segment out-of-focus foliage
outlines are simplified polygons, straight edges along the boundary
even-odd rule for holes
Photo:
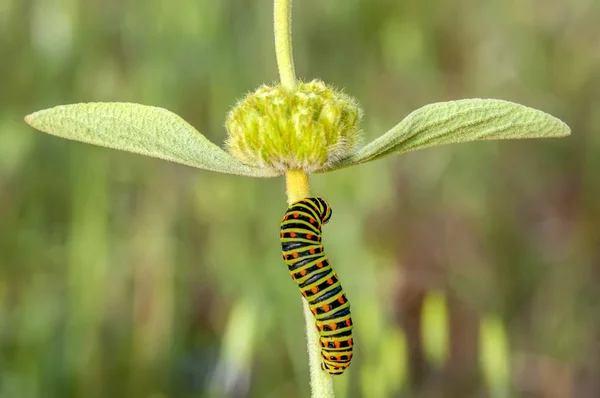
[[[270,2],[188,0],[162,1],[3,0],[0,4],[0,370],[0,397],[307,397],[307,369],[300,298],[278,253],[278,226],[286,207],[283,179],[259,180],[201,171],[168,162],[62,140],[32,130],[21,119],[30,112],[66,102],[118,101],[160,106],[176,112],[214,142],[223,143],[225,112],[246,92],[278,78],[273,50]],[[327,197],[335,214],[323,232],[327,250],[352,303],[357,352],[348,374],[335,380],[339,397],[521,397],[596,397],[600,395],[600,289],[600,60],[598,56],[600,5],[596,0],[463,1],[311,0],[294,4],[294,44],[298,77],[308,81],[316,76],[358,98],[366,112],[363,128],[368,140],[377,137],[414,109],[428,103],[471,97],[501,98],[543,110],[564,120],[574,131],[569,139],[465,144],[425,150],[313,177],[312,193]],[[443,292],[446,319],[423,323],[422,305],[429,292]],[[447,334],[445,352],[425,345],[422,324],[438,325]]]

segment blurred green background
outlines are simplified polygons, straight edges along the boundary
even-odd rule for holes
[[[286,207],[283,179],[260,180],[212,173],[144,157],[63,140],[35,131],[22,121],[26,113],[60,104],[99,101],[124,101],[161,106],[178,113],[215,142],[223,144],[225,113],[245,92],[278,79],[272,36],[272,1],[229,0],[0,0],[0,398],[104,397],[161,398],[174,397],[306,397],[310,393],[300,297],[279,256],[278,227]],[[327,197],[335,214],[323,232],[327,250],[352,303],[357,351],[349,371],[334,381],[338,397],[511,397],[592,398],[600,395],[600,3],[596,0],[401,0],[295,1],[293,31],[297,73],[301,79],[322,78],[358,98],[365,108],[365,142],[381,135],[411,111],[430,102],[472,97],[503,98],[543,110],[563,119],[574,131],[567,139],[475,143],[429,149],[311,178],[313,193]]]

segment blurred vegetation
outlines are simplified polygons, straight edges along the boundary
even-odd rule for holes
[[[205,172],[161,161],[59,139],[34,131],[22,121],[27,113],[59,104],[98,101],[126,101],[161,106],[178,113],[215,142],[224,142],[223,117],[237,98],[262,83],[278,80],[272,37],[270,1],[1,0],[0,9],[0,396],[13,398],[56,397],[307,397],[308,377],[300,297],[279,256],[278,227],[286,206],[283,179],[258,180]],[[573,136],[562,140],[474,143],[426,150],[312,178],[312,192],[328,198],[335,215],[324,231],[327,250],[352,303],[358,352],[347,374],[334,380],[339,397],[600,397],[600,59],[600,2],[593,0],[504,1],[369,0],[297,1],[294,10],[294,44],[298,77],[308,80],[317,77],[342,87],[360,100],[366,110],[364,133],[370,140],[387,130],[412,110],[427,103],[469,97],[504,98],[549,112],[571,125]]]

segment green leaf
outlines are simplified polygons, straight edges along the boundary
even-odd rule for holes
[[[25,117],[25,121],[31,126],[44,132],[64,138],[154,157],[195,167],[219,172],[256,177],[273,177],[272,173],[257,168],[246,166],[210,141],[179,116],[163,108],[127,103],[83,103],[79,104],[64,105],[36,112]]]
[[[322,172],[338,169],[371,161],[395,153],[401,153],[445,144],[483,140],[562,137],[570,135],[570,128],[559,119],[541,111],[503,100],[487,99],[467,99],[463,100],[429,104],[413,112],[388,132],[347,157],[340,160]]]

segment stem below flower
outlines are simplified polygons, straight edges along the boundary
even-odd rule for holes
[[[334,394],[332,377],[321,369],[319,334],[315,326],[315,320],[306,300],[302,297],[303,309],[306,325],[307,347],[309,357],[311,396],[314,398],[333,398]],[[295,170],[286,172],[287,197],[289,204],[309,196],[309,188],[308,177],[302,170]]]
[[[291,90],[295,88],[296,84],[296,80],[293,59],[291,33],[291,0],[274,0],[274,29],[276,56],[281,83],[284,88]]]
[[[292,203],[307,197],[309,196],[309,187],[308,176],[301,170],[291,170],[286,173],[286,184],[287,192],[288,204],[292,204]]]

